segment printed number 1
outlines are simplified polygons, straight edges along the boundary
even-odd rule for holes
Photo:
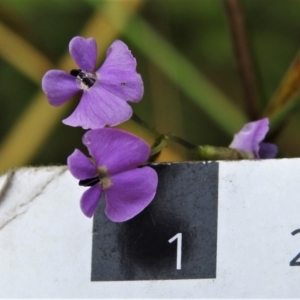
[[[176,269],[179,270],[181,269],[181,265],[182,251],[182,233],[178,233],[170,239],[169,238],[168,242],[171,243],[175,240],[177,239],[178,240],[177,243],[177,256],[176,265]]]

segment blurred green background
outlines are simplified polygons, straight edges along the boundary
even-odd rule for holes
[[[145,94],[141,103],[131,105],[138,115],[162,133],[171,132],[195,144],[222,146],[228,146],[234,135],[251,117],[247,112],[228,23],[228,17],[223,0],[78,0],[0,0],[0,173],[12,167],[27,165],[50,165],[65,164],[67,156],[76,148],[84,149],[81,144],[83,129],[67,127],[60,122],[70,114],[78,102],[78,97],[71,100],[64,107],[54,108],[49,105],[41,90],[41,78],[46,71],[52,68],[68,70],[77,67],[68,54],[68,42],[75,36],[93,37],[97,40],[99,53],[99,67],[107,48],[113,40],[120,39],[127,43],[138,63],[138,71],[144,79]],[[240,2],[247,26],[247,36],[256,73],[259,106],[258,117],[269,114],[264,112],[298,52],[300,37],[300,24],[299,20],[300,0],[244,0]],[[298,101],[298,73],[294,74],[293,85],[290,81],[285,87],[294,91],[288,99],[290,104],[277,108],[283,115],[273,119],[274,129],[267,139],[278,144],[280,151],[279,157],[300,157],[300,117]],[[163,160],[186,160],[191,158],[184,150],[171,144],[169,149],[158,159]],[[136,133],[151,142],[151,135],[129,122],[121,127]]]

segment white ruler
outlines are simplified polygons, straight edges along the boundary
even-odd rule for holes
[[[92,220],[85,218],[80,211],[78,202],[83,190],[64,167],[19,169],[13,174],[5,174],[0,177],[0,298],[43,298],[210,298],[300,298],[300,159],[271,160],[230,162],[219,162],[217,256],[216,279],[206,279],[162,280],[91,282]],[[184,243],[185,235],[170,236],[166,244],[177,244],[177,261],[174,261],[174,272],[182,272],[184,268],[184,260],[179,260],[178,255],[184,257],[185,253],[179,246]]]

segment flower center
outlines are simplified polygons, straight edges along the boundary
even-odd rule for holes
[[[76,77],[76,81],[81,89],[86,90],[87,90],[92,87],[95,83],[97,79],[96,73],[84,71],[80,69],[73,69],[70,71],[70,75]]]
[[[112,184],[111,180],[108,175],[106,167],[99,167],[97,168],[98,174],[98,176],[97,176],[79,181],[79,185],[88,187],[89,186],[93,186],[99,183],[103,189],[105,189],[111,186]]]
[[[100,181],[100,185],[101,185],[103,189],[105,189],[111,186],[112,183],[110,179],[108,174],[107,169],[106,167],[102,166],[97,168],[98,174]]]

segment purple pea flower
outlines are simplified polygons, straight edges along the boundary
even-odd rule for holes
[[[158,181],[156,172],[150,167],[146,166],[142,167],[138,167],[148,159],[150,153],[150,149],[149,145],[139,138],[127,132],[121,130],[110,128],[89,130],[83,137],[83,142],[88,149],[92,159],[87,158],[81,151],[77,149],[68,157],[67,162],[70,171],[74,177],[80,180],[78,184],[91,187],[82,194],[80,205],[83,212],[87,217],[92,217],[103,192],[105,194],[106,204],[105,212],[108,218],[115,222],[122,222],[131,219],[143,210],[153,199],[155,195]]]
[[[114,41],[107,51],[106,59],[101,67],[95,71],[97,56],[97,45],[95,39],[91,38],[86,39],[77,36],[70,41],[69,48],[69,52],[79,67],[70,71],[70,74],[60,70],[51,70],[46,73],[42,80],[42,88],[46,95],[50,104],[54,106],[60,106],[79,91],[83,91],[81,99],[75,111],[67,118],[63,120],[63,123],[70,126],[80,126],[86,129],[91,129],[102,128],[107,125],[114,126],[119,124],[129,119],[132,115],[132,110],[127,101],[138,102],[141,100],[144,91],[142,78],[136,71],[136,60],[132,55],[126,44],[119,40]]]
[[[276,145],[271,143],[267,143],[263,142],[264,139],[269,129],[269,122],[268,117],[260,120],[252,122],[245,124],[243,128],[236,134],[235,134],[232,142],[228,147],[234,149],[244,152],[248,153],[253,155],[253,158],[272,158],[276,157],[278,150]]]

